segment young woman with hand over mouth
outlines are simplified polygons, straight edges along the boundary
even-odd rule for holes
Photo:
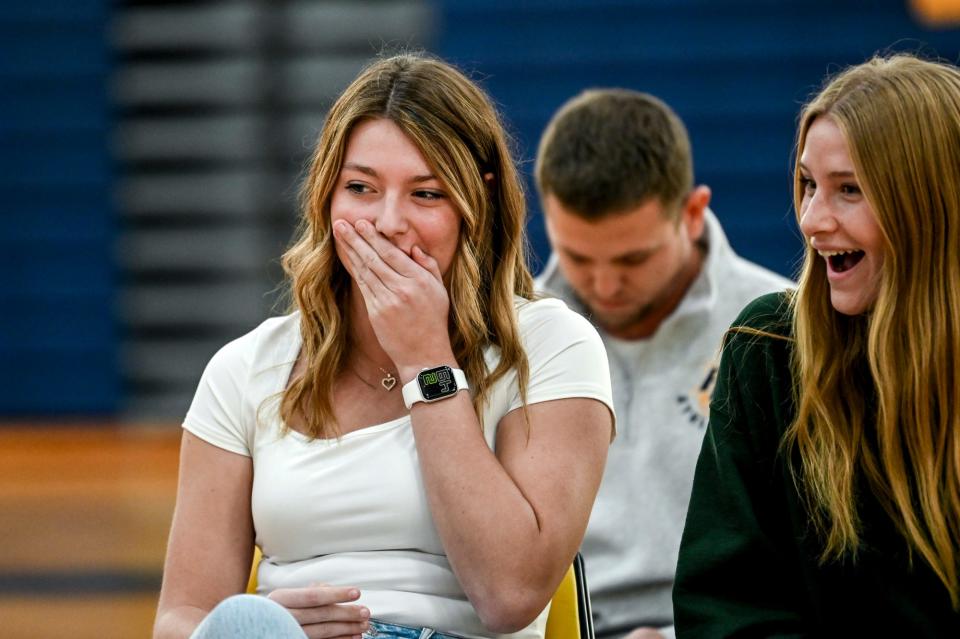
[[[613,430],[609,373],[602,341],[589,323],[556,300],[535,300],[525,253],[525,199],[503,129],[489,98],[452,66],[426,57],[403,55],[372,62],[344,92],[329,111],[304,185],[302,232],[283,259],[294,303],[291,315],[271,319],[219,351],[208,365],[184,423],[179,489],[154,634],[155,638],[292,637],[415,639],[459,637],[543,639],[546,607],[578,549],[599,484]],[[243,595],[255,544],[262,550],[257,595]]]

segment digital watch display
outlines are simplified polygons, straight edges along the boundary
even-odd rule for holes
[[[403,386],[403,398],[408,409],[417,401],[430,402],[438,401],[455,395],[458,391],[467,389],[468,385],[463,371],[459,369],[454,369],[449,366],[444,365],[436,367],[424,369],[412,380]]]

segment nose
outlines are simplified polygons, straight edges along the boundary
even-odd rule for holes
[[[381,207],[374,222],[374,226],[380,233],[389,238],[398,236],[406,232],[409,227],[407,215],[403,205],[398,196],[391,194],[383,198]]]
[[[833,209],[818,189],[808,200],[802,209],[799,226],[804,236],[810,239],[821,233],[829,233],[837,228],[837,221]]]
[[[599,299],[609,300],[615,297],[620,292],[622,285],[622,278],[618,269],[607,266],[595,268],[592,277],[592,282],[594,293]]]

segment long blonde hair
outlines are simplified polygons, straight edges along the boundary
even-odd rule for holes
[[[446,189],[463,219],[457,250],[447,278],[450,303],[449,325],[454,354],[472,385],[474,407],[478,414],[492,384],[511,369],[516,369],[522,398],[527,394],[528,362],[519,338],[514,296],[531,298],[534,286],[526,261],[525,200],[504,129],[491,102],[478,87],[450,65],[424,56],[405,54],[375,61],[363,70],[329,110],[302,189],[302,214],[300,236],[281,260],[289,279],[294,307],[299,310],[306,371],[283,392],[279,413],[286,424],[298,410],[304,415],[307,432],[314,437],[329,437],[338,434],[331,401],[334,379],[344,368],[349,347],[348,304],[350,277],[336,255],[331,230],[329,205],[351,131],[361,121],[378,118],[390,119],[414,141]],[[487,369],[483,350],[491,345],[498,347],[500,360],[493,372]]]
[[[812,519],[825,542],[821,561],[857,556],[862,530],[856,494],[870,491],[877,497],[906,540],[909,549],[928,563],[947,589],[955,608],[960,601],[960,368],[960,69],[903,55],[875,58],[837,75],[802,111],[797,140],[794,197],[798,218],[803,194],[799,164],[807,133],[815,119],[828,114],[843,132],[863,194],[875,213],[884,244],[879,293],[871,312],[850,318],[832,309],[824,262],[808,245],[797,293],[793,298],[797,413],[783,443],[799,455],[795,476],[803,487]]]

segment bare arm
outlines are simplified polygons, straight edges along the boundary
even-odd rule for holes
[[[486,447],[466,392],[456,398],[433,404],[416,404],[412,411],[417,448],[433,517],[454,571],[484,624],[495,632],[514,632],[528,625],[547,604],[579,548],[600,482],[610,438],[611,418],[606,406],[592,399],[566,399],[529,405],[530,429],[528,438],[522,410],[513,411],[503,418],[498,428],[496,456]]]
[[[154,632],[154,639],[187,638],[208,612],[224,598],[244,591],[249,573],[254,540],[250,503],[253,471],[250,458],[221,449],[200,439],[185,430],[182,437],[177,502],[167,550],[163,580]]]

